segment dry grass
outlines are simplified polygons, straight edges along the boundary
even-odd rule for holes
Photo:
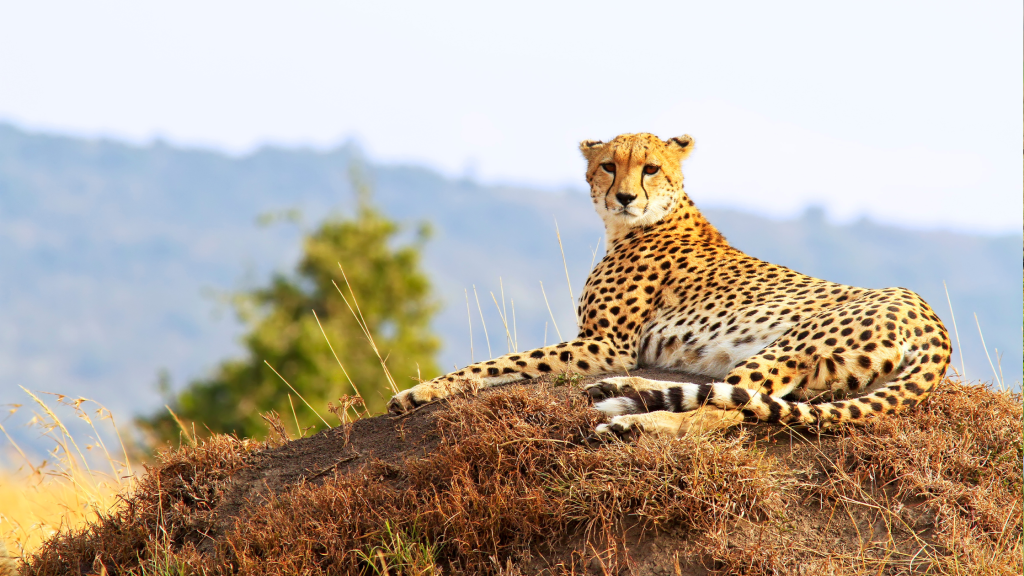
[[[33,403],[28,406],[14,405],[8,416],[15,416],[21,409],[32,414],[26,425],[37,430],[52,442],[53,448],[46,458],[28,455],[9,435],[3,423],[0,429],[8,440],[9,462],[21,464],[19,468],[0,469],[0,544],[5,545],[1,555],[19,557],[30,553],[63,528],[85,525],[96,520],[118,502],[118,494],[129,489],[134,478],[130,463],[110,413],[103,406],[84,398],[71,399],[61,395],[38,394],[23,390]],[[73,437],[59,413],[82,421],[92,432],[88,440]],[[98,426],[110,428],[118,439],[118,446],[112,453],[103,442]],[[49,403],[44,400],[48,395],[54,398]]]
[[[439,444],[429,455],[397,466],[377,461],[318,483],[304,482],[250,505],[232,528],[219,530],[216,515],[223,490],[232,473],[257,461],[268,446],[222,437],[164,454],[117,510],[84,529],[64,530],[28,561],[24,574],[59,574],[105,570],[109,573],[312,574],[538,573],[819,574],[1021,574],[1022,429],[1020,396],[945,382],[930,402],[906,415],[818,437],[762,428],[672,440],[644,437],[633,443],[595,444],[588,439],[598,415],[566,387],[513,387],[453,401],[450,409],[434,412]]]
[[[1023,569],[1021,532],[1024,515],[1022,509],[1024,444],[1020,396],[973,386],[954,384],[938,388],[925,409],[916,411],[913,418],[880,419],[860,428],[850,428],[823,467],[829,481],[811,490],[829,502],[851,501],[875,508],[888,537],[878,542],[876,554],[863,554],[861,560],[876,564],[879,556],[891,564],[905,564],[909,572],[916,561],[918,570],[941,574],[1021,574]],[[918,551],[913,558],[900,553],[894,534],[906,533]]]
[[[258,511],[226,540],[241,573],[266,572],[316,574],[361,573],[378,555],[369,552],[384,547],[388,567],[403,553],[391,544],[395,533],[410,547],[432,550],[420,555],[461,571],[486,572],[493,566],[492,557],[502,559],[520,554],[546,540],[556,551],[558,535],[577,533],[598,550],[608,553],[610,564],[625,564],[617,552],[619,535],[629,528],[650,530],[682,523],[700,531],[720,527],[735,517],[769,518],[784,504],[776,488],[782,480],[762,457],[743,449],[740,438],[724,441],[676,442],[647,438],[633,445],[621,444],[595,449],[584,442],[595,424],[594,415],[575,398],[567,401],[519,390],[487,397],[480,403],[465,402],[437,420],[443,442],[433,457],[409,463],[402,471],[371,470],[361,477],[340,476],[320,487],[302,487],[276,498]]]
[[[181,448],[161,454],[155,466],[147,470],[135,489],[124,495],[120,506],[86,526],[65,528],[32,557],[23,573],[62,574],[95,572],[94,564],[102,563],[115,573],[122,573],[125,567],[138,574],[144,574],[158,564],[178,564],[181,557],[198,557],[196,550],[215,527],[214,510],[218,504],[223,484],[233,473],[244,467],[254,454],[268,445],[262,443],[238,440],[229,436],[216,436],[192,446],[184,443]]]

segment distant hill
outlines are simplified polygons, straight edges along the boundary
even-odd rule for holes
[[[240,158],[203,150],[179,149],[160,143],[142,147],[113,142],[28,133],[0,124],[0,390],[8,403],[16,385],[96,398],[124,416],[161,405],[155,384],[158,370],[166,367],[177,387],[238,352],[239,324],[215,295],[262,283],[272,271],[289,271],[299,254],[300,229],[291,225],[257,226],[258,215],[295,207],[304,215],[307,230],[330,213],[344,213],[351,202],[348,170],[358,151],[351,145],[328,151],[266,148]],[[471,286],[476,285],[494,355],[507,351],[506,336],[490,293],[500,299],[500,276],[510,317],[514,299],[515,325],[509,327],[521,348],[540,344],[558,339],[537,283],[542,280],[563,339],[576,333],[553,221],[557,220],[576,297],[594,257],[601,258],[603,230],[584,192],[531,190],[450,179],[421,167],[369,165],[378,204],[392,216],[411,225],[430,221],[436,234],[425,247],[425,263],[445,308],[436,323],[444,342],[443,367],[470,361],[465,289],[469,290],[476,360],[489,355]],[[795,220],[777,221],[733,210],[706,208],[706,214],[736,246],[759,257],[835,281],[871,287],[898,285],[920,291],[953,330],[942,282],[948,283],[970,379],[992,379],[972,314],[977,313],[989,348],[999,348],[1008,382],[1020,381],[1022,295],[1016,267],[1021,260],[1021,235],[987,236],[899,229],[862,221],[844,225],[830,224],[813,208]]]

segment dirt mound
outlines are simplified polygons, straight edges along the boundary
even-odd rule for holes
[[[944,381],[930,401],[905,416],[817,434],[766,426],[745,426],[728,432],[672,439],[642,437],[632,443],[595,443],[591,430],[601,419],[579,392],[583,379],[561,377],[521,386],[507,386],[424,407],[407,416],[370,418],[278,446],[221,436],[167,453],[119,508],[89,528],[58,534],[24,565],[24,574],[108,573],[313,574],[483,573],[506,574],[899,574],[903,573],[1020,574],[1022,569],[1022,413],[1020,396]],[[704,381],[684,374],[638,372],[661,379]]]
[[[361,470],[368,465],[383,471],[400,471],[407,459],[423,458],[436,451],[440,441],[437,428],[436,412],[450,408],[448,403],[432,403],[402,417],[380,416],[354,421],[348,430],[339,427],[262,452],[261,458],[233,476],[224,489],[225,495],[218,508],[222,529],[228,529],[238,515],[250,508],[253,502],[270,494],[276,494],[303,482],[320,483],[335,472],[348,473]],[[563,379],[555,386],[555,376],[550,376],[526,385],[503,386],[480,391],[476,398],[487,399],[495,394],[506,395],[514,391],[543,389],[549,394],[563,400],[569,395],[578,396],[581,385],[594,379],[577,378],[570,387]],[[704,383],[713,381],[703,376],[655,370],[641,370],[631,374],[664,380]]]

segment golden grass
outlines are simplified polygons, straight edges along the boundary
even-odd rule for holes
[[[20,556],[34,552],[42,543],[64,527],[77,527],[98,519],[97,510],[109,510],[116,502],[120,487],[100,479],[87,481],[88,489],[82,489],[83,478],[73,482],[62,476],[5,472],[0,475],[0,536],[5,542],[10,555]]]
[[[36,429],[54,445],[47,457],[33,457],[17,444],[2,423],[0,429],[9,443],[6,469],[0,469],[0,550],[0,556],[19,557],[30,556],[44,542],[62,530],[72,529],[94,522],[119,502],[119,496],[130,489],[135,479],[127,452],[110,412],[100,404],[84,398],[71,399],[60,394],[48,394],[54,398],[49,404],[43,399],[47,394],[37,394],[22,388],[32,402],[28,407],[32,414],[26,425]],[[92,433],[87,441],[75,438],[58,413],[72,416],[88,425]],[[97,425],[112,429],[119,445],[114,452],[109,451]],[[25,407],[15,404],[10,411],[12,417]],[[3,559],[0,557],[0,574],[3,574]]]

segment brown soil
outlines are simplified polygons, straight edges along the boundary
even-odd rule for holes
[[[472,397],[428,405],[402,417],[377,416],[276,446],[222,437],[167,453],[120,509],[86,530],[59,534],[25,564],[24,574],[154,573],[171,566],[183,573],[270,574],[404,573],[593,574],[1021,574],[1022,567],[1021,397],[946,381],[928,403],[904,416],[820,434],[768,426],[745,426],[728,432],[680,439],[642,438],[630,443],[593,441],[590,432],[601,416],[580,396],[580,381],[559,386],[551,378],[526,385],[487,389]],[[669,380],[708,381],[678,373],[643,371],[633,374]]]

